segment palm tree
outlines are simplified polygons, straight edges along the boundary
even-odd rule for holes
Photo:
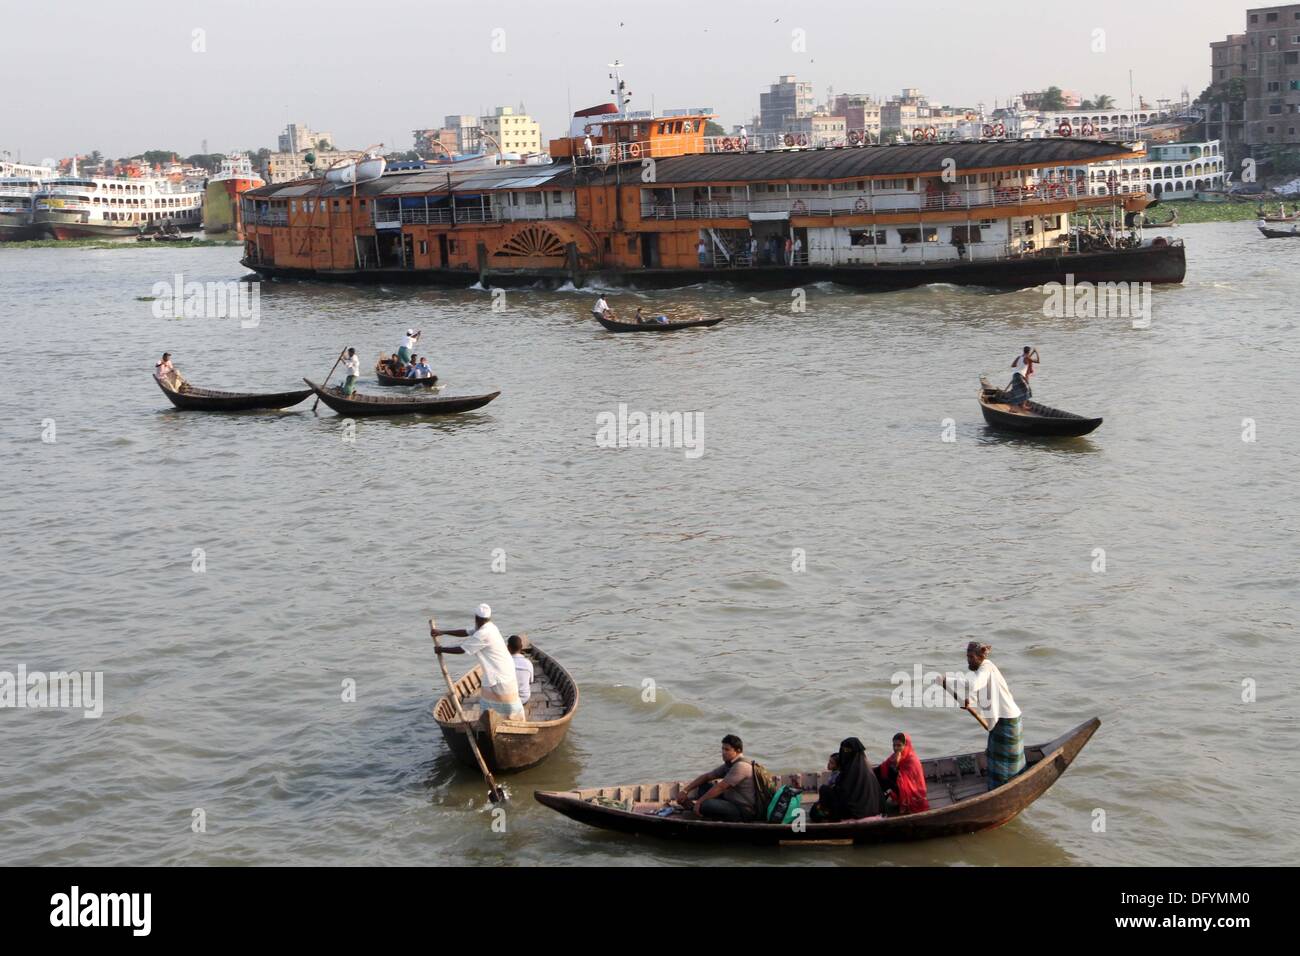
[[[1107,94],[1098,94],[1093,101],[1093,108],[1100,110],[1112,109],[1115,105],[1114,98]]]

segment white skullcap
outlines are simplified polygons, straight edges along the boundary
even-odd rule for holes
[[[407,332],[407,336],[414,336],[415,334],[415,330],[410,328],[408,328]]]
[[[492,612],[490,606],[485,603],[481,603],[475,611],[477,617],[484,620],[490,620]]]

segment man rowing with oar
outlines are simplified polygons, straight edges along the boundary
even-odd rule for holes
[[[527,719],[520,699],[514,662],[500,631],[491,620],[491,607],[485,603],[479,605],[475,613],[475,629],[471,633],[467,629],[443,630],[431,627],[431,636],[448,636],[465,638],[459,646],[435,648],[438,654],[474,653],[483,669],[483,677],[480,698],[483,707],[495,711],[509,719],[521,721]]]
[[[971,641],[966,650],[968,669],[974,673],[973,679],[959,677],[953,682],[959,686],[949,689],[989,732],[986,752],[988,789],[993,789],[1008,782],[1025,768],[1026,762],[1024,754],[1020,707],[1016,705],[1000,669],[987,658],[992,648],[990,644]],[[938,683],[948,689],[945,678],[941,676]]]

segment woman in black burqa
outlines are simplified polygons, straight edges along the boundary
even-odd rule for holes
[[[819,787],[819,800],[811,817],[824,821],[850,820],[882,814],[883,798],[878,779],[867,759],[864,745],[857,737],[842,740],[838,754],[838,775],[833,782]]]

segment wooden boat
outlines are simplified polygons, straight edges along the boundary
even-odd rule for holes
[[[986,423],[993,427],[1028,434],[1044,436],[1081,436],[1090,433],[1102,424],[1103,418],[1088,418],[1040,404],[1031,400],[1027,404],[1028,411],[1013,410],[1013,406],[1007,403],[1004,390],[991,386],[987,379],[980,377],[981,387],[978,398]]]
[[[406,386],[433,387],[438,381],[438,377],[435,375],[429,378],[417,379],[412,379],[401,376],[394,376],[386,371],[381,359],[376,362],[374,371],[379,385],[387,387]]]
[[[1262,224],[1258,225],[1259,231],[1267,238],[1295,238],[1300,237],[1300,222],[1289,227],[1291,228],[1272,228]]]
[[[711,327],[722,322],[723,318],[683,321],[664,323],[649,322],[645,323],[623,322],[608,319],[600,316],[596,316],[598,322],[607,330],[611,332],[667,332],[690,328]]]
[[[682,810],[664,817],[655,814],[680,794],[683,782],[668,782],[564,791],[534,791],[535,800],[579,822],[620,832],[696,842],[716,842],[773,845],[805,843],[879,844],[967,834],[990,829],[1009,822],[1059,779],[1101,723],[1095,717],[1052,741],[1025,749],[1026,769],[1011,781],[991,791],[987,790],[986,755],[980,752],[922,760],[931,810],[922,813],[826,823],[806,823],[799,831],[789,824],[706,821]],[[804,791],[802,806],[809,809],[816,801],[817,790],[830,774],[824,771],[780,775],[780,782]]]
[[[534,680],[530,699],[525,706],[526,722],[511,720],[491,710],[484,710],[477,702],[482,680],[482,666],[478,665],[453,685],[466,718],[474,729],[477,744],[490,769],[496,772],[518,771],[537,765],[559,746],[565,737],[579,703],[579,687],[566,670],[531,643],[523,651],[534,663]],[[477,768],[465,731],[447,695],[442,695],[432,711],[451,750],[462,763]]]
[[[470,396],[432,397],[398,397],[378,396],[356,393],[346,397],[336,387],[324,388],[307,379],[303,379],[323,402],[340,415],[359,417],[416,414],[440,415],[470,411],[486,405],[500,395],[500,391]]]
[[[227,411],[269,410],[286,408],[298,404],[312,394],[310,388],[276,393],[250,393],[222,391],[195,387],[183,381],[175,388],[163,382],[155,375],[154,380],[175,407],[182,410]]]

